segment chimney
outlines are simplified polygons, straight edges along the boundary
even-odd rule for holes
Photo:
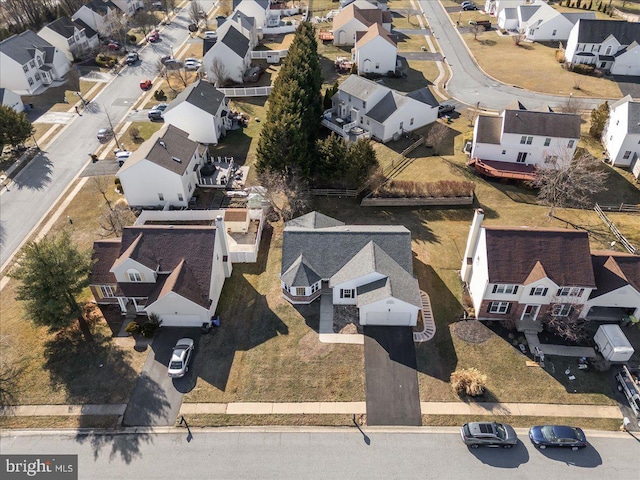
[[[223,217],[222,215],[218,215],[215,220],[216,232],[216,241],[220,242],[222,258],[223,267],[224,273],[226,278],[230,277],[232,270],[232,263],[231,263],[228,245],[227,233]]]
[[[471,225],[466,247],[461,270],[461,277],[464,283],[468,283],[470,279],[472,271],[474,254],[477,246],[481,225],[484,218],[484,212],[481,208],[475,210],[474,217]]]

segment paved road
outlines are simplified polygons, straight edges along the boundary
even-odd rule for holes
[[[453,77],[447,83],[447,89],[453,97],[469,105],[475,105],[479,102],[481,108],[501,110],[517,99],[522,101],[529,108],[542,108],[548,106],[559,106],[567,103],[566,97],[571,92],[564,92],[564,98],[561,93],[557,96],[537,93],[502,84],[485,75],[476,65],[446,11],[438,1],[424,0],[418,2],[438,43],[445,57],[453,72]],[[585,100],[581,99],[581,103],[587,108],[592,108],[602,103],[605,99],[597,99]]]
[[[15,179],[13,185],[0,196],[0,264],[3,268],[6,262],[19,247],[29,233],[51,207],[88,160],[88,155],[98,147],[97,130],[108,125],[105,111],[109,112],[114,123],[118,123],[125,115],[132,105],[140,97],[139,81],[144,78],[154,79],[154,66],[158,56],[171,53],[171,45],[176,50],[189,36],[186,28],[189,22],[186,7],[171,24],[162,29],[162,41],[143,48],[140,52],[142,63],[122,70],[121,74],[113,79],[88,107],[81,117],[75,118],[49,147],[32,161]],[[209,0],[200,0],[201,5],[207,10],[212,7],[214,2]]]
[[[357,480],[386,479],[412,479],[537,480],[541,478],[570,480],[637,479],[640,442],[626,434],[611,434],[606,437],[587,434],[591,444],[587,449],[579,451],[535,450],[526,437],[526,431],[518,430],[522,443],[510,450],[498,449],[479,449],[471,451],[461,443],[457,429],[416,429],[406,433],[387,433],[365,428],[364,435],[354,428],[336,429],[307,429],[296,432],[273,429],[267,433],[248,429],[208,431],[193,430],[193,437],[187,438],[186,432],[155,435],[81,436],[77,438],[74,434],[16,435],[5,431],[1,437],[3,454],[79,454],[79,479],[106,480],[125,478],[140,480],[179,479],[348,479]]]

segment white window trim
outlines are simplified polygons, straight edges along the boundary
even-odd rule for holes
[[[489,310],[490,313],[502,314],[506,314],[510,304],[510,302],[503,302],[497,301],[499,302],[491,302]]]
[[[98,286],[102,298],[115,298],[116,296],[115,291],[116,293],[116,287],[115,287],[111,285],[100,285]]]

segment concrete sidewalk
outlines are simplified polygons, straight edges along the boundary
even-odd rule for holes
[[[543,404],[521,403],[474,403],[452,402],[421,402],[421,414],[426,415],[457,415],[466,416],[475,415],[562,417],[595,418],[623,418],[622,411],[616,406]],[[183,403],[178,414],[183,415],[212,414],[241,415],[302,414],[366,414],[366,402],[304,402],[280,403],[258,402],[240,402],[238,403]],[[105,405],[35,405],[0,408],[0,416],[69,416],[92,415],[123,415],[127,404],[109,404]]]

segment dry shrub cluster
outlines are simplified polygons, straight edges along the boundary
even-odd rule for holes
[[[476,188],[474,182],[465,181],[443,180],[435,182],[419,182],[399,180],[392,180],[380,186],[374,190],[374,196],[380,198],[429,198],[456,197],[471,196]]]
[[[472,366],[471,368],[466,369],[456,370],[451,374],[450,379],[451,385],[454,391],[457,395],[461,395],[465,394],[473,397],[478,396],[483,394],[486,388],[487,376]]]

